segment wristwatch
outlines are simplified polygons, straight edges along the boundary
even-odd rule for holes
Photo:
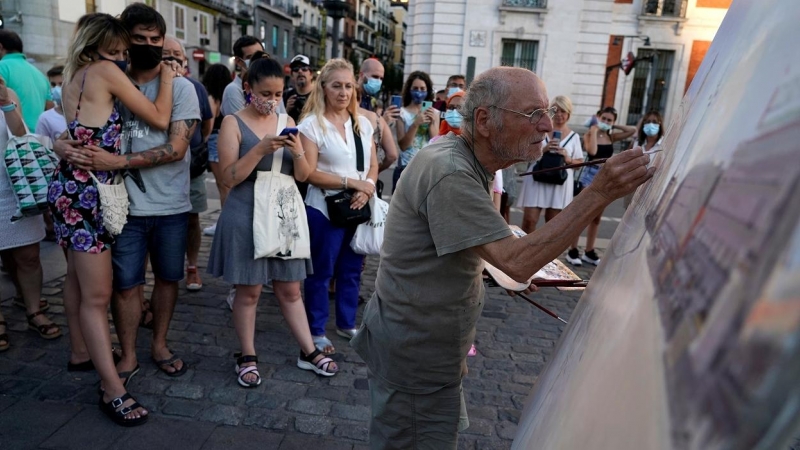
[[[12,101],[12,102],[6,105],[0,105],[0,109],[4,112],[10,112],[14,111],[17,107],[16,103]]]

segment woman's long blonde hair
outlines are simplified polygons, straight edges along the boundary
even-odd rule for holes
[[[321,129],[326,132],[327,128],[324,123],[323,116],[326,109],[326,104],[324,90],[324,85],[328,82],[334,72],[340,70],[347,70],[353,77],[353,92],[350,103],[347,108],[351,116],[354,133],[360,134],[358,107],[354,69],[351,63],[344,59],[336,58],[328,61],[321,70],[316,83],[302,111],[301,120],[307,116],[311,115],[315,115]]]
[[[68,83],[77,71],[88,65],[96,59],[95,54],[99,49],[112,47],[120,42],[124,44],[126,48],[130,46],[130,36],[120,20],[108,14],[100,13],[93,13],[82,16],[79,20],[72,40],[69,46],[67,59],[64,70],[64,84]]]

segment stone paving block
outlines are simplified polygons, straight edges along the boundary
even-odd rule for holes
[[[115,425],[96,407],[83,409],[77,415],[73,414],[68,423],[58,424],[58,431],[49,434],[49,438],[40,444],[38,448],[51,449],[105,449],[118,440],[124,433],[124,428]],[[42,420],[41,416],[31,419],[31,423],[41,427],[49,427],[53,425],[49,420]],[[40,403],[38,407],[40,411],[44,405]],[[10,448],[14,448],[13,444]]]
[[[300,369],[295,366],[293,367],[288,367],[278,368],[272,375],[272,379],[288,381],[299,383],[311,383],[317,380],[317,375],[313,372]]]
[[[475,436],[464,435],[460,435],[459,438],[457,448],[459,450],[476,450],[476,440],[472,438]]]
[[[193,418],[197,416],[204,408],[203,403],[195,401],[178,399],[171,399],[166,401],[161,411],[165,415]]]
[[[517,430],[517,424],[512,422],[504,421],[496,424],[496,430],[498,435],[502,438],[508,440],[513,440],[516,434]]]
[[[327,400],[313,399],[300,398],[290,401],[285,408],[289,411],[312,415],[327,415],[331,410],[331,402]]]
[[[354,382],[354,387],[359,390],[368,390],[369,388],[368,379],[366,378],[356,378]]]
[[[299,434],[287,434],[278,449],[281,450],[353,450],[353,444],[338,441],[330,439],[326,439],[319,437],[306,436]]]
[[[509,372],[514,370],[515,366],[514,362],[509,360],[501,360],[485,359],[484,362],[484,367],[487,369],[493,369],[500,372]]]
[[[517,409],[522,410],[524,407],[526,403],[528,396],[529,395],[512,395],[511,398],[513,404]]]
[[[527,385],[518,384],[514,383],[500,383],[499,387],[500,391],[507,393],[516,394],[520,394],[527,395],[531,391],[531,387]]]
[[[349,394],[349,390],[344,388],[327,385],[321,386],[313,386],[309,387],[306,396],[312,398],[318,398],[330,400],[336,402],[345,402]]]
[[[172,382],[156,378],[145,378],[145,376],[137,375],[131,379],[129,387],[132,392],[148,394],[157,394],[161,395],[165,394],[166,390],[174,384]]]
[[[362,441],[367,441],[369,436],[368,426],[365,424],[351,424],[340,424],[336,425],[333,431],[333,436]]]
[[[207,423],[162,417],[152,417],[143,428],[133,428],[124,430],[123,434],[111,444],[110,450],[174,449],[199,449],[208,439],[216,427]]]
[[[512,441],[493,439],[483,438],[475,441],[475,448],[482,450],[511,450]]]
[[[24,396],[29,395],[40,387],[43,382],[39,380],[34,380],[18,378],[8,378],[0,380],[0,392],[7,395],[18,396]]]
[[[297,415],[295,418],[295,430],[301,433],[319,435],[324,436],[330,434],[333,427],[333,424],[330,418],[319,416]]]
[[[0,420],[0,437],[2,437],[2,447],[10,449],[35,447],[46,439],[63,425],[69,421],[81,411],[82,407],[74,405],[54,404],[47,405],[31,399],[22,399],[9,404],[2,411],[3,420]],[[15,420],[4,420],[13,417]]]
[[[247,394],[245,404],[248,406],[258,408],[275,409],[283,407],[288,402],[288,398],[271,393],[251,392]]]
[[[79,384],[55,381],[48,382],[50,383],[45,383],[37,393],[36,398],[40,400],[63,401],[70,399],[76,396],[84,390],[85,386]],[[95,389],[95,403],[98,396]]]
[[[464,391],[468,395],[470,404],[476,404],[501,407],[512,407],[516,405],[512,400],[510,395],[503,395],[479,391]]]
[[[200,413],[199,420],[227,425],[239,425],[243,420],[247,412],[244,407],[240,407],[225,405],[214,405]]]
[[[65,371],[65,369],[57,368],[57,367],[39,364],[28,365],[23,369],[15,374],[19,377],[44,380],[48,380]]]
[[[492,421],[496,420],[498,416],[498,412],[497,408],[486,406],[474,406],[468,405],[467,410],[470,421],[474,418],[479,419],[484,419]]]
[[[201,448],[201,450],[228,450],[241,447],[245,443],[256,444],[258,449],[277,449],[283,440],[283,435],[277,433],[255,429],[248,429],[239,427],[221,426],[215,428]]]
[[[507,421],[516,424],[518,424],[521,415],[521,411],[517,409],[509,408],[499,408],[497,411],[498,420],[503,421]]]
[[[470,418],[469,420],[470,424],[468,428],[461,433],[466,434],[484,436],[489,437],[494,434],[494,422],[489,420],[481,419],[476,419]]]
[[[369,392],[366,390],[352,390],[348,396],[346,403],[353,405],[370,405],[370,401]]]
[[[204,394],[204,390],[203,387],[195,384],[182,383],[180,384],[174,384],[168,387],[165,393],[168,397],[181,398],[193,400],[197,400],[203,398]]]
[[[217,404],[228,405],[244,405],[247,397],[247,392],[237,385],[235,386],[227,386],[215,388],[210,391],[208,395],[209,402],[210,401]]]
[[[283,410],[273,410],[258,408],[248,408],[247,414],[242,423],[247,426],[255,426],[268,429],[277,430],[287,430],[289,423],[289,415]]]
[[[330,416],[346,419],[365,422],[369,421],[371,415],[369,406],[363,405],[351,405],[340,403],[333,403],[330,412]]]
[[[0,376],[13,375],[21,370],[26,366],[20,362],[9,359],[0,359]]]
[[[230,349],[213,345],[197,345],[192,347],[192,352],[196,355],[207,357],[208,356],[212,357],[223,358],[231,356],[233,352]]]
[[[11,406],[21,399],[17,398],[19,397],[14,397],[7,395],[0,394],[0,413],[4,412],[3,411]]]

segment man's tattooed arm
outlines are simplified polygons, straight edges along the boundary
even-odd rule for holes
[[[123,168],[128,169],[153,167],[181,160],[183,159],[188,149],[194,129],[199,121],[195,119],[188,119],[179,121],[171,122],[169,129],[169,142],[146,151],[125,155],[125,164]]]

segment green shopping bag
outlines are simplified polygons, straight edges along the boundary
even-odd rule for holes
[[[43,143],[47,140],[29,132],[22,136],[10,136],[5,150],[4,159],[7,171],[17,198],[17,210],[10,220],[13,222],[23,218],[37,215],[42,213],[48,208],[47,201],[48,186],[58,165],[58,157]]]

